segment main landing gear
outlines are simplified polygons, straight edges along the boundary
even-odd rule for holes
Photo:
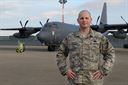
[[[48,47],[48,51],[55,51],[56,47],[53,45],[49,45]]]
[[[23,41],[22,40],[18,40],[18,47],[16,48],[16,52],[19,53],[21,53],[25,51],[25,45]]]
[[[127,49],[128,48],[128,44],[124,44],[123,47]]]

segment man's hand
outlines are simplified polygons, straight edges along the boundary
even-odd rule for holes
[[[94,72],[93,77],[94,80],[98,79],[102,79],[104,75],[103,74],[101,71],[102,70],[96,70],[98,71]]]
[[[68,69],[66,73],[66,76],[70,79],[74,79],[76,75],[71,69]]]

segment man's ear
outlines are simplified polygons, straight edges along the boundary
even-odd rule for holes
[[[79,19],[77,17],[77,21],[79,24]]]
[[[91,23],[92,21],[92,16],[91,18]]]

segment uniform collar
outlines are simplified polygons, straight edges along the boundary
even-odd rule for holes
[[[94,37],[94,32],[90,27],[90,31],[87,35],[87,37]],[[81,37],[81,35],[80,31],[79,31],[75,33],[75,36],[80,37]]]

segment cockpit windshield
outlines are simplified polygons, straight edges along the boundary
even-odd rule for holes
[[[53,29],[57,29],[58,28],[56,23],[47,23],[47,25],[46,23],[42,29],[42,31],[49,31]]]

